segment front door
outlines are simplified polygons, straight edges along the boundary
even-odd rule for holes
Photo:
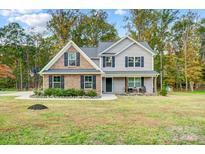
[[[106,92],[112,92],[112,78],[106,78]]]

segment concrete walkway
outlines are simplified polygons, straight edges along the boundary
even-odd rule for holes
[[[15,99],[32,100],[113,100],[117,99],[117,96],[113,94],[102,94],[102,97],[100,98],[91,99],[89,98],[32,98],[29,96],[33,95],[33,92],[31,91],[25,91],[23,92],[4,93],[0,93],[0,96],[16,96]]]

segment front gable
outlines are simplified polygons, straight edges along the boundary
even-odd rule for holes
[[[79,66],[65,66],[64,63],[65,57],[64,57],[65,55],[64,54],[52,65],[50,69],[94,69],[95,67],[89,63],[87,59],[72,46],[64,53],[68,52],[66,53],[70,54],[68,53],[75,53],[75,54],[79,53],[80,58],[79,62],[80,60]],[[68,62],[68,59],[67,60]]]
[[[155,55],[154,51],[147,47],[141,43],[136,41],[136,40],[133,39],[128,36],[126,36],[115,43],[108,48],[103,51],[99,54],[100,56],[110,54],[117,55],[122,52],[123,52],[128,48],[134,45],[136,45],[146,52],[147,52],[152,55]]]
[[[102,70],[86,55],[73,41],[70,41],[65,47],[58,52],[56,56],[54,56],[50,62],[38,73],[43,74],[43,72],[45,72],[49,70],[71,70],[90,69],[94,69],[101,72],[102,74]],[[78,53],[79,55],[79,65],[73,66],[66,66],[65,63],[65,53]]]

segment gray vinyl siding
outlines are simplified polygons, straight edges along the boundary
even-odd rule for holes
[[[112,93],[119,94],[123,94],[125,91],[125,78],[124,77],[120,77],[118,78],[111,78],[113,79],[112,82],[112,87],[113,85],[112,89]],[[106,92],[106,78],[102,78],[102,88],[103,92]]]
[[[153,93],[153,78],[151,77],[147,78],[144,78],[144,85],[146,88],[146,92],[151,93]]]
[[[136,44],[133,44],[133,45],[126,49],[126,50],[119,54],[115,57],[115,67],[113,68],[111,67],[101,67],[103,71],[136,71],[149,70],[153,70],[152,64],[153,56],[153,55],[141,47]],[[132,57],[138,57],[144,56],[144,67],[125,67],[125,56]],[[119,46],[121,46],[120,43]],[[102,64],[100,65],[102,66]],[[121,48],[122,50],[122,47]],[[102,60],[101,61],[102,63]]]
[[[110,50],[105,53],[117,53],[118,52],[130,44],[133,43],[130,39],[125,39],[118,44],[110,49],[108,49]]]
[[[113,83],[113,92],[116,94],[121,94],[125,93],[125,78],[113,78],[114,82]]]

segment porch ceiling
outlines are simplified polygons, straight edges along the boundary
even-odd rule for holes
[[[160,74],[155,71],[149,70],[151,71],[104,71],[105,74],[102,75],[105,77],[155,77],[159,75]]]

